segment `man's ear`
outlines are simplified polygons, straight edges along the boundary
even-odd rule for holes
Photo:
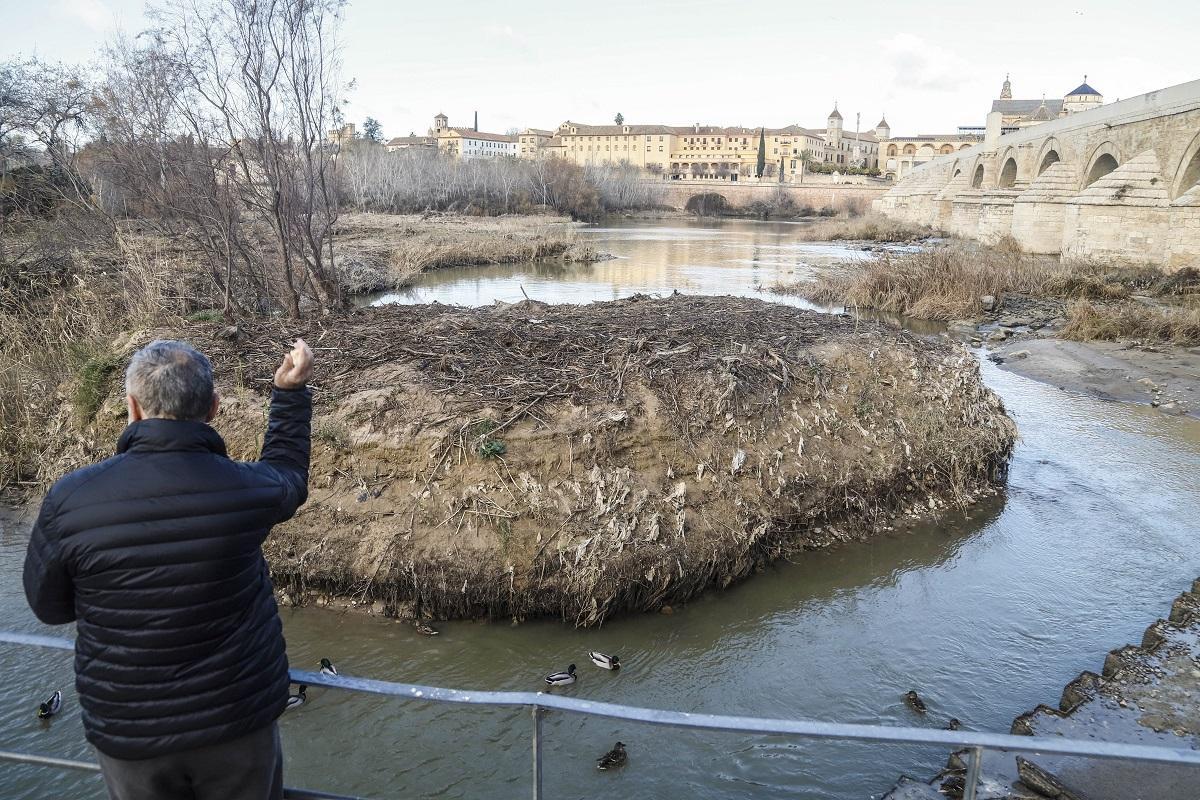
[[[205,422],[212,422],[217,415],[219,409],[220,399],[219,393],[215,389],[213,393],[212,403]]]
[[[145,417],[140,405],[135,397],[127,394],[126,398],[128,414],[128,419],[130,423],[136,422],[144,419]]]

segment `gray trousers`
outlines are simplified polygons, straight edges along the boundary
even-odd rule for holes
[[[124,760],[97,753],[103,777],[112,800],[283,800],[282,752],[277,722],[232,741],[144,760]]]

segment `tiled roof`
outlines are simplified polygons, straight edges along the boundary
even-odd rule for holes
[[[462,138],[466,138],[478,140],[489,141],[512,143],[516,141],[516,137],[507,135],[490,133],[463,128],[451,128],[449,132],[459,134]]]
[[[1075,89],[1068,93],[1068,96],[1073,95],[1088,95],[1101,96],[1101,93],[1100,93],[1088,84],[1085,82]]]
[[[991,110],[1000,112],[1007,115],[1016,115],[1030,117],[1037,112],[1043,101],[1039,99],[998,99],[993,101]],[[1051,115],[1058,116],[1063,107],[1063,99],[1048,99],[1044,101]]]

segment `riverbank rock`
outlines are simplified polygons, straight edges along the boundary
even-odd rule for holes
[[[270,376],[287,343],[302,334],[316,350],[314,444],[310,499],[294,520],[276,529],[265,546],[277,587],[296,601],[330,595],[391,609],[410,602],[424,618],[557,616],[579,625],[596,625],[614,613],[660,609],[743,577],[775,557],[885,530],[892,516],[969,502],[1002,481],[1016,432],[998,397],[983,386],[974,357],[958,345],[928,341],[887,326],[747,299],[677,296],[575,306],[517,305],[470,310],[438,306],[392,306],[304,322],[242,321],[238,340],[221,340],[217,324],[196,324],[173,334],[191,339],[214,359],[225,408],[215,423],[236,458],[254,458],[261,444]],[[66,449],[57,471],[106,452],[122,425],[118,388],[79,442],[100,443]]]

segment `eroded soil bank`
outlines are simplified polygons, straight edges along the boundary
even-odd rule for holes
[[[237,458],[255,458],[260,444],[271,371],[288,340],[303,334],[316,350],[314,450],[310,500],[295,520],[277,529],[265,546],[278,590],[293,603],[334,595],[391,614],[441,618],[551,615],[583,625],[598,624],[613,613],[657,609],[738,579],[784,553],[889,530],[898,516],[923,514],[995,491],[1004,474],[1016,432],[998,397],[982,385],[976,360],[962,346],[927,341],[889,327],[747,299],[678,296],[573,306],[515,305],[469,310],[434,305],[366,309],[335,320],[255,322],[234,332],[203,322],[181,331],[141,332],[114,345],[122,357],[154,336],[186,336],[213,357],[224,401],[216,426]],[[120,386],[115,379],[99,412],[59,456],[51,475],[105,455],[123,424]]]
[[[1167,619],[1160,619],[1147,628],[1140,645],[1128,645],[1109,653],[1099,674],[1087,670],[1066,686],[1057,707],[1042,705],[1014,719],[1011,734],[1038,736],[1056,736],[1192,749],[1200,746],[1200,579],[1175,599]],[[987,752],[982,764],[980,796],[1000,800],[1038,800],[1049,797],[1061,800],[1178,800],[1200,796],[1200,768],[1142,764],[1133,762],[1022,754],[1023,764],[1013,755]],[[905,778],[883,800],[923,800],[927,798],[962,797],[963,754],[952,754],[945,769],[929,783]]]

